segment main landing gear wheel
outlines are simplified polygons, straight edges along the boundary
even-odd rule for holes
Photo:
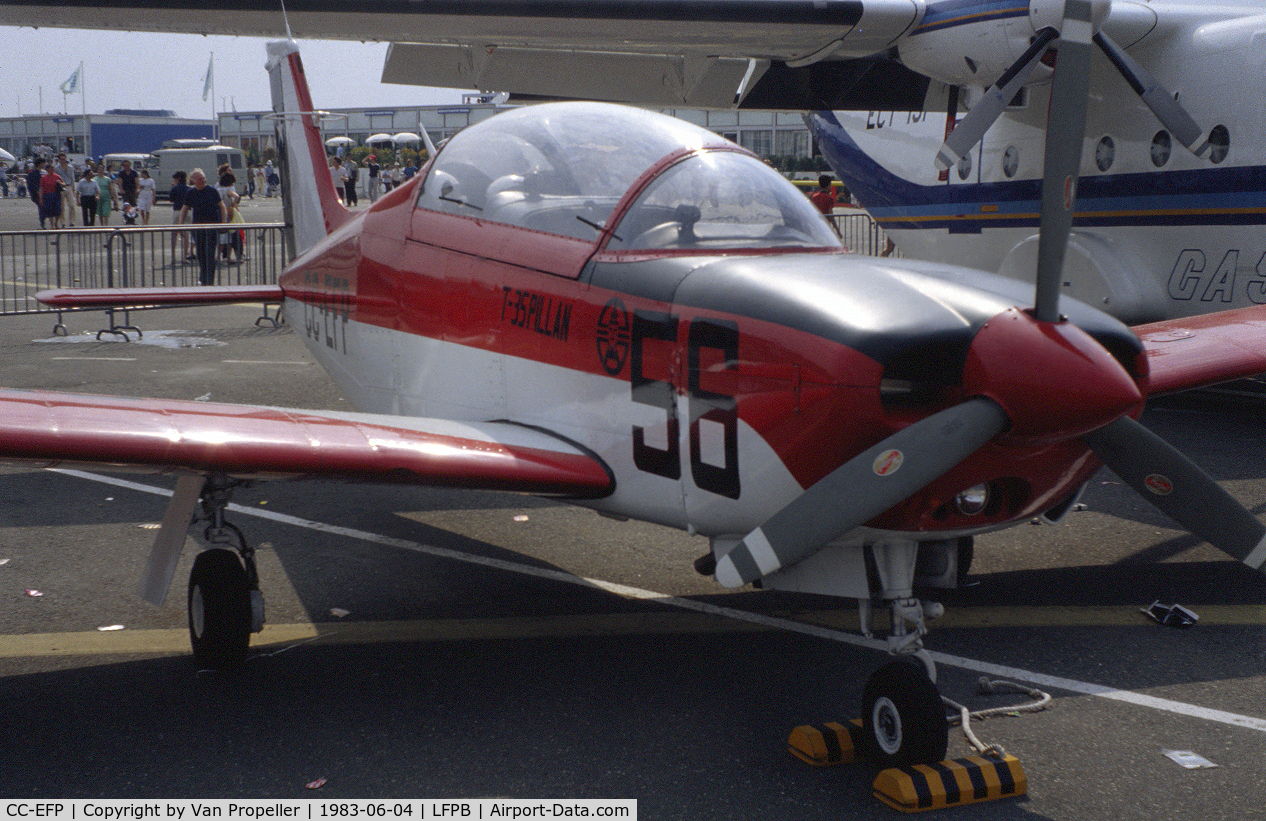
[[[939,692],[917,660],[897,659],[880,668],[868,681],[863,694],[862,712],[869,755],[883,768],[916,764],[929,764],[944,760],[948,745],[948,723]]]
[[[198,664],[203,668],[224,669],[238,665],[246,658],[252,624],[252,607],[247,572],[233,550],[218,548],[204,551],[197,556],[190,574],[188,593],[188,623],[193,654]]]

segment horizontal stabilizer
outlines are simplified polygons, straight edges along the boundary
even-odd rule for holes
[[[72,289],[56,289],[41,291],[36,294],[36,299],[42,303],[58,309],[90,308],[121,308],[147,306],[183,306],[228,304],[248,302],[281,302],[285,295],[279,285],[241,285],[237,286],[208,286],[140,288]]]

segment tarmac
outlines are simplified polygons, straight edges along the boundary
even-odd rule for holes
[[[653,525],[616,522],[564,504],[505,494],[300,482],[262,483],[236,492],[230,518],[257,548],[269,619],[244,670],[231,674],[198,671],[188,654],[184,582],[196,546],[191,539],[166,606],[149,606],[134,592],[172,481],[155,477],[9,467],[0,478],[0,798],[379,798],[635,798],[643,819],[866,819],[898,816],[871,797],[872,765],[812,768],[786,751],[793,727],[856,718],[864,681],[885,656],[856,632],[856,613],[846,601],[746,589],[726,592],[691,568],[705,540]],[[1088,485],[1080,508],[1057,526],[1023,525],[978,539],[970,587],[936,596],[948,609],[928,637],[944,694],[975,709],[1024,700],[976,693],[978,677],[1009,678],[1050,691],[1055,701],[1043,712],[974,723],[976,733],[1022,760],[1029,782],[1027,796],[937,812],[939,817],[1001,819],[1262,819],[1266,760],[1266,581],[1179,529],[1105,471]],[[145,313],[145,343],[95,339],[100,314],[74,314],[69,337],[54,339],[48,315],[0,317],[0,385],[343,410],[346,404],[290,329],[254,324],[260,308],[248,305]],[[1259,407],[1192,395],[1151,407],[1143,420],[1199,462],[1259,515],[1266,504],[1266,448]],[[1188,629],[1163,628],[1138,612],[1157,600],[1189,606],[1201,619]],[[0,200],[0,225],[33,219],[33,204]],[[1217,766],[1186,770],[1164,753],[1188,749]],[[961,733],[951,729],[950,755],[969,752]],[[262,216],[276,204],[246,202]]]

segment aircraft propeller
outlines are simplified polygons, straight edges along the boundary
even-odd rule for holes
[[[913,495],[949,471],[1006,430],[1012,437],[1079,436],[1101,461],[1165,513],[1212,544],[1258,570],[1266,561],[1266,527],[1190,460],[1127,415],[1143,398],[1135,381],[1098,342],[1058,315],[1063,258],[1071,228],[1086,117],[1092,33],[1090,0],[1067,0],[1048,120],[1035,303],[1032,313],[1011,311],[989,321],[972,342],[962,380],[967,400],[907,426],[828,474],[743,539],[717,562],[716,579],[726,587],[737,587],[792,564]],[[1062,408],[1059,420],[1049,420],[1051,407]]]
[[[949,135],[938,152],[935,161],[937,169],[944,170],[955,164],[975,146],[1027,82],[1051,45],[1058,48],[1059,60],[1064,59],[1064,44],[1069,40],[1069,31],[1052,25],[1042,27],[1028,48],[983,95]],[[1208,149],[1208,133],[1201,128],[1168,90],[1100,29],[1089,36],[1166,129],[1180,142],[1199,157]],[[1111,4],[1106,0],[1095,0],[1096,8],[1092,9],[1091,20],[1103,20]]]

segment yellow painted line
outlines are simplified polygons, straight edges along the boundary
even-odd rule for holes
[[[938,214],[932,213],[910,216],[884,216],[875,220],[882,227],[899,227],[903,224],[936,221],[980,222],[985,223],[1007,220],[1037,220],[1041,217],[1039,212],[1000,212],[996,204],[981,204],[979,213]],[[1194,216],[1238,216],[1266,214],[1266,209],[1258,207],[1228,208],[1148,209],[1126,210],[1076,211],[1073,219],[1089,219]]]
[[[947,606],[943,617],[929,623],[933,630],[944,628],[1035,627],[1089,627],[1146,626],[1157,627],[1156,623],[1140,612],[1141,606],[1031,606],[977,607]],[[1210,624],[1228,626],[1266,626],[1266,605],[1192,605],[1180,602],[1200,616],[1197,626]],[[785,613],[785,617],[820,625],[852,630],[859,630],[857,612],[851,609]],[[877,609],[875,629],[886,629],[886,615]]]
[[[754,632],[775,629],[758,624],[732,621],[701,613],[584,614],[556,616],[368,622],[351,621],[266,625],[263,633],[252,637],[252,648],[265,653],[317,638],[323,644],[370,644],[418,641],[458,641],[560,637]],[[188,654],[190,645],[186,628],[0,635],[0,658],[144,654]],[[932,624],[938,628],[1041,627],[1159,627],[1132,606],[1089,606],[1085,607],[961,607],[948,609],[946,615]],[[1200,616],[1199,625],[1266,626],[1266,605],[1219,605],[1193,608]],[[840,609],[771,614],[805,623],[852,631],[859,629],[856,609]],[[886,630],[886,614],[877,611],[875,630]]]
[[[251,640],[253,650],[265,653],[283,649],[289,645],[319,639],[321,644],[369,644],[416,641],[446,641],[655,634],[763,632],[774,628],[722,619],[703,614],[672,612],[604,615],[586,614],[558,616],[484,619],[447,619],[389,622],[339,622],[268,625]],[[187,628],[0,635],[0,658],[146,654],[186,654],[190,653]]]

